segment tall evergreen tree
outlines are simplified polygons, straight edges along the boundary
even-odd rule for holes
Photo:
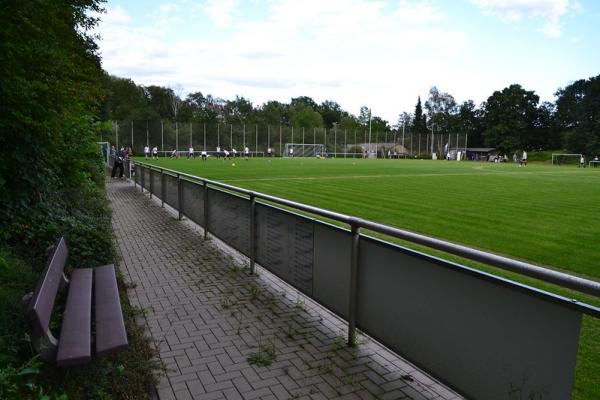
[[[413,122],[412,131],[417,134],[427,133],[427,129],[426,122],[427,122],[426,117],[423,113],[420,96],[419,95],[418,101],[415,107],[414,117]]]

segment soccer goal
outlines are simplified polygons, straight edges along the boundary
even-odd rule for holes
[[[324,144],[302,144],[286,143],[284,151],[284,157],[315,157],[318,155],[324,157],[326,156],[326,149]]]
[[[554,154],[553,152],[552,157],[552,165],[578,165],[582,156],[582,154],[559,154],[561,153]]]

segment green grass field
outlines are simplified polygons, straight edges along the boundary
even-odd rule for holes
[[[416,232],[599,280],[600,274],[600,168],[596,169],[531,164],[522,168],[511,163],[505,164],[417,160],[309,159],[257,159],[228,161],[213,159],[206,160],[181,158],[177,160],[163,159],[148,162],[163,167],[231,184],[237,186],[376,221]],[[600,399],[600,320],[584,317],[578,356],[574,399]],[[446,255],[441,256],[571,298],[573,297],[600,307],[600,299]]]
[[[504,164],[415,160],[271,159],[256,158],[245,161],[239,158],[234,161],[189,159],[163,159],[152,162],[163,167],[180,171],[383,223],[519,259],[600,279],[600,169],[531,165],[521,168],[513,164]]]

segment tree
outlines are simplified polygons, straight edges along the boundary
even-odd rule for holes
[[[425,109],[426,109],[430,126],[429,129],[436,131],[433,133],[449,133],[450,119],[454,116],[457,107],[456,102],[452,95],[444,92],[440,92],[434,85],[430,90],[428,99],[425,104]]]
[[[335,124],[339,124],[342,118],[348,114],[343,111],[340,105],[336,102],[327,100],[322,103],[318,106],[317,110],[321,115],[326,128],[332,128]]]
[[[224,108],[225,114],[225,119],[227,123],[232,124],[237,124],[242,125],[250,122],[250,118],[252,117],[254,110],[253,104],[248,100],[243,97],[235,96],[237,97],[233,100],[226,101]]]
[[[289,124],[290,120],[289,115],[289,105],[276,101],[270,101],[263,104],[261,108],[257,112],[258,117],[264,124],[273,126],[284,125]]]
[[[369,125],[369,121],[371,120],[371,110],[366,106],[362,106],[360,109],[358,120],[361,125],[367,129]]]
[[[413,118],[412,130],[414,133],[419,134],[427,133],[427,129],[426,122],[427,124],[426,116],[423,114],[421,102],[419,95],[418,101],[415,107],[414,120]]]
[[[477,109],[475,104],[471,99],[462,103],[459,107],[458,112],[450,122],[450,129],[454,132],[468,135],[468,142],[470,146],[475,147],[482,146],[484,145],[482,113],[481,110]]]
[[[600,152],[600,75],[591,78],[579,80],[564,88],[557,91],[556,112],[556,124],[563,136],[563,143],[568,150],[573,152],[598,155]]]
[[[537,106],[540,98],[532,91],[527,91],[517,84],[513,84],[501,91],[496,91],[486,100],[484,119],[485,128],[484,135],[486,145],[497,148],[504,153],[522,149],[533,150],[535,143],[534,136],[536,132],[535,127],[537,116]]]

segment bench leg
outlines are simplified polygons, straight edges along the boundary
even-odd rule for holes
[[[27,324],[30,326],[31,337],[31,341],[34,351],[39,354],[42,360],[48,363],[54,364],[56,361],[56,355],[58,347],[58,341],[49,330],[45,332],[38,332],[34,329],[31,328],[31,324]],[[26,312],[34,292],[30,292],[23,297],[22,304],[23,311],[26,315]],[[25,321],[29,322],[27,317]]]

